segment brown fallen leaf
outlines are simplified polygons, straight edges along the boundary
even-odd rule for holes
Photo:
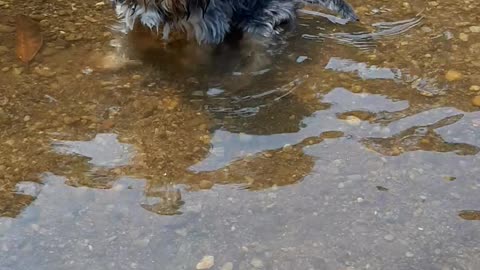
[[[458,215],[463,219],[468,220],[480,220],[480,211],[476,210],[461,210]]]
[[[43,45],[43,38],[39,24],[27,16],[23,15],[16,15],[16,52],[17,56],[21,61],[25,63],[29,63],[35,56]]]

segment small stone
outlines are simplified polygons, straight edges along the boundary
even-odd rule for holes
[[[9,51],[8,47],[2,45],[1,47],[0,45],[0,55],[2,55],[8,52]]]
[[[98,21],[93,18],[89,16],[84,16],[84,19],[92,23],[94,23]]]
[[[196,269],[199,270],[204,270],[212,268],[214,265],[214,256],[204,256],[200,262],[198,264],[197,262]]]
[[[472,104],[477,107],[480,107],[480,96],[475,96],[472,100]]]
[[[469,36],[468,35],[464,33],[460,33],[459,35],[459,39],[466,42],[467,41],[469,40]]]
[[[30,121],[31,119],[32,118],[28,115],[26,115],[23,120],[26,122]]]
[[[253,258],[250,263],[252,266],[258,269],[260,269],[264,267],[264,265],[263,261],[257,258]]]
[[[480,26],[473,26],[469,27],[469,30],[473,33],[480,33]]]
[[[70,41],[77,41],[82,39],[83,38],[82,34],[70,34],[66,36],[65,39],[65,40]]]
[[[228,262],[224,264],[220,270],[233,270],[233,263],[229,262]]]
[[[360,125],[362,121],[361,119],[355,116],[347,116],[345,120],[349,125],[356,126]]]
[[[385,235],[384,238],[386,241],[393,241],[395,237],[393,235],[389,234],[387,235]]]
[[[471,91],[480,91],[480,86],[476,85],[472,85],[469,89]]]
[[[199,187],[202,189],[209,189],[213,187],[213,182],[206,180],[201,180],[199,184]]]
[[[455,81],[459,80],[463,78],[463,75],[459,72],[454,70],[450,70],[446,73],[445,77],[447,81]]]
[[[357,202],[360,203],[361,203],[365,200],[361,197],[359,197],[358,199],[357,197]]]
[[[414,256],[415,255],[411,252],[407,252],[406,251],[405,256],[410,258]]]
[[[358,93],[362,92],[362,87],[358,85],[354,85],[351,90],[353,91],[351,92]]]
[[[15,27],[13,27],[6,25],[0,24],[0,33],[11,33],[15,31]]]

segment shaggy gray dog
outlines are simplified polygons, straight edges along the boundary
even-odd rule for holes
[[[236,30],[244,34],[250,35],[254,38],[270,38],[277,34],[280,25],[292,22],[296,19],[296,11],[305,3],[319,5],[339,14],[350,21],[356,21],[357,17],[351,6],[344,0],[111,0],[115,6],[117,14],[121,19],[124,25],[123,30],[127,31],[132,30],[136,21],[140,21],[145,26],[162,33],[165,40],[169,38],[169,34],[173,31],[185,33],[189,39],[194,39],[200,44],[218,44],[222,42],[227,34]]]

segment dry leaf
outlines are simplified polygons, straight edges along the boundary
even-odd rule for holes
[[[25,63],[30,62],[35,56],[38,52],[42,46],[43,42],[43,38],[41,32],[39,24],[27,16],[23,15],[16,15],[16,53],[19,59]]]

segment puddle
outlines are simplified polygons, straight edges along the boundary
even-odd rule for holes
[[[415,1],[384,3],[376,1],[351,1],[362,21],[351,25],[314,9],[303,10],[297,26],[265,50],[257,50],[247,43],[227,43],[216,48],[198,47],[178,41],[167,43],[139,28],[128,37],[110,30],[116,23],[111,7],[102,1],[96,3],[77,1],[60,2],[30,1],[27,5],[5,0],[0,3],[0,111],[0,269],[194,269],[199,262],[214,264],[211,269],[300,269],[480,269],[479,191],[480,187],[480,114],[477,100],[480,95],[479,25],[475,20],[479,4],[469,0],[460,8],[456,1]],[[43,46],[28,67],[18,60],[15,51],[15,17],[19,13],[30,16],[42,28]]]

